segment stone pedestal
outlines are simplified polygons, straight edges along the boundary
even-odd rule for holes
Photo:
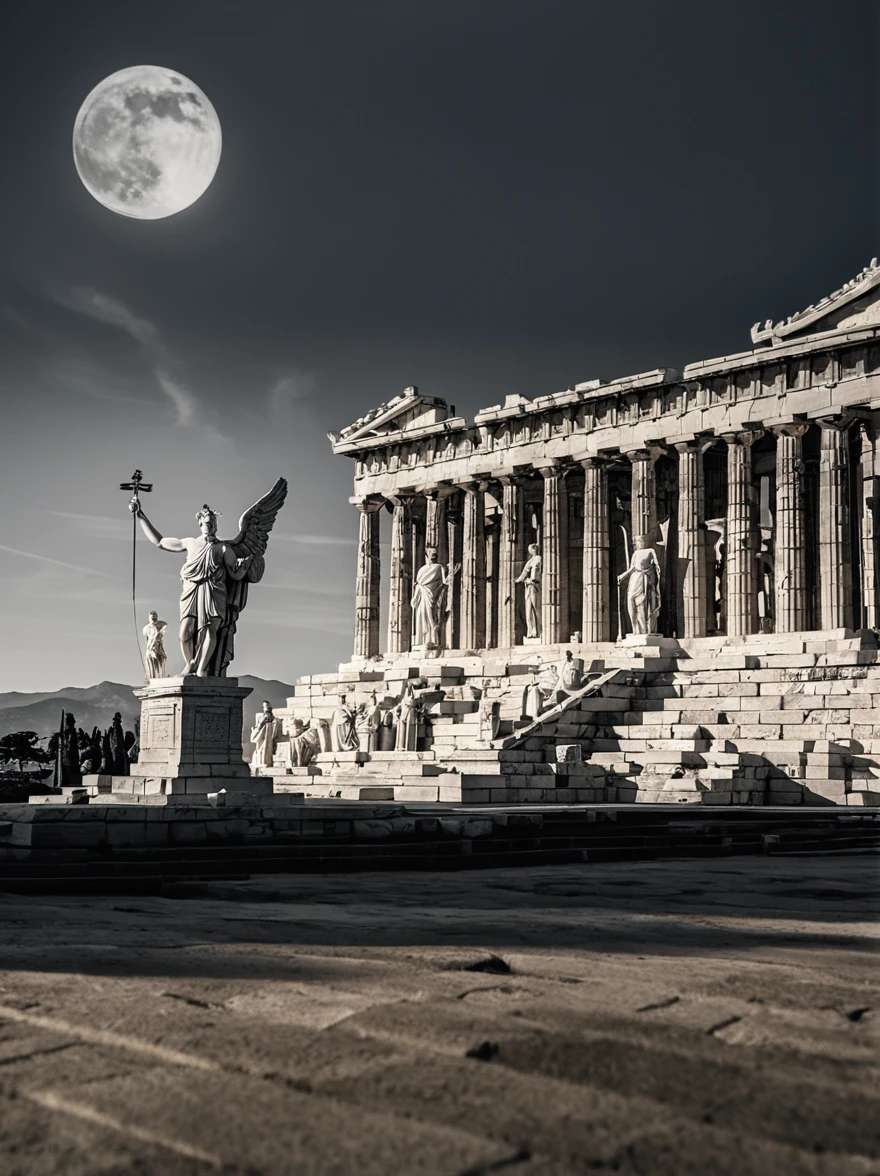
[[[134,693],[141,701],[140,752],[127,777],[114,777],[114,792],[204,795],[224,790],[255,794],[272,792],[271,780],[253,778],[242,752],[242,702],[252,690],[240,686],[236,678],[203,678],[187,676],[154,680]]]

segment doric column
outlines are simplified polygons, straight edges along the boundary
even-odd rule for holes
[[[804,422],[771,427],[777,438],[776,465],[776,505],[774,563],[776,618],[776,632],[794,632],[802,630],[806,619],[806,562],[804,506],[804,472],[802,454],[802,438],[808,427]]]
[[[497,648],[498,616],[498,555],[500,518],[490,516],[484,523],[485,577],[485,604],[484,647],[489,648]]]
[[[880,562],[878,558],[878,518],[880,511],[880,465],[878,461],[878,443],[871,425],[863,421],[859,425],[861,446],[859,479],[860,495],[859,513],[860,519],[862,609],[861,627],[880,629]]]
[[[391,542],[389,586],[388,653],[393,654],[409,651],[411,643],[412,614],[411,609],[412,575],[411,561],[412,540],[408,501],[399,497],[389,499],[393,504]]]
[[[436,549],[438,553],[438,558],[442,558],[442,551],[445,546],[445,499],[436,491],[431,491],[426,496],[425,549]]]
[[[461,493],[455,490],[455,498],[448,500],[445,511],[447,564],[447,608],[445,632],[445,648],[450,649],[461,647],[461,591],[462,537],[462,512],[460,503]]]
[[[678,472],[678,563],[680,569],[681,615],[681,637],[688,638],[706,636],[707,624],[706,540],[705,530],[705,494],[703,453],[706,447],[706,441],[694,440],[674,445],[679,455]]]
[[[484,506],[483,485],[475,483],[464,486],[463,528],[461,582],[461,648],[466,649],[480,649],[484,642],[485,606],[485,587]]]
[[[652,446],[642,450],[631,451],[626,454],[632,465],[632,494],[631,501],[632,523],[632,537],[634,543],[641,536],[646,536],[652,546],[658,539],[655,464],[660,452],[658,448]]]
[[[517,642],[516,624],[517,605],[515,579],[521,567],[523,555],[522,498],[522,485],[512,477],[500,477],[502,487],[502,517],[500,523],[499,547],[498,624],[498,647],[503,648],[513,647]]]
[[[559,467],[543,467],[540,472],[544,478],[542,576],[542,624],[541,635],[544,644],[554,644],[563,641],[563,626],[566,615],[567,566],[565,561],[567,516],[564,477]]]
[[[819,549],[820,627],[826,630],[853,626],[852,594],[852,561],[849,510],[849,447],[848,430],[852,421],[846,418],[820,420],[819,512]]]
[[[749,430],[724,437],[728,447],[727,471],[728,475],[728,495],[726,541],[726,615],[728,636],[743,636],[756,631],[757,595],[755,576],[757,554],[754,547],[754,495],[752,481],[752,446],[763,434],[763,430]]]
[[[382,502],[368,499],[357,503],[359,514],[359,530],[356,593],[356,607],[354,653],[356,657],[369,658],[379,654],[380,580],[380,520],[379,511]]]
[[[585,473],[583,539],[583,580],[582,637],[584,642],[610,641],[610,549],[607,463],[599,458],[588,458],[581,463]]]

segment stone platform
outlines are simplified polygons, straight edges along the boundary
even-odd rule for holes
[[[300,678],[286,710],[276,712],[288,728],[294,719],[327,725],[343,694],[354,707],[376,693],[378,706],[392,712],[406,685],[425,697],[417,751],[322,751],[305,767],[286,768],[287,746],[280,744],[274,777],[276,792],[291,788],[313,797],[506,804],[675,802],[708,805],[800,804],[869,806],[880,805],[880,654],[875,630],[844,630],[677,640],[633,636],[620,643],[571,644],[485,651],[478,657],[449,652],[429,662],[404,655],[341,666],[337,672]],[[569,648],[583,669],[584,685],[571,693],[553,689],[557,668]],[[547,689],[545,707],[535,720],[524,716],[525,690],[536,673]]]
[[[803,806],[798,810],[741,806],[724,809],[683,808],[677,804],[585,806],[556,804],[518,805],[393,804],[317,800],[285,795],[239,804],[127,803],[119,798],[97,803],[51,803],[0,806],[0,889],[28,892],[158,893],[168,884],[199,887],[207,880],[243,878],[252,874],[404,869],[436,871],[626,860],[639,861],[668,856],[721,856],[756,853],[876,850],[880,844],[880,813]]]
[[[249,797],[272,794],[270,781],[253,778],[243,758],[241,738],[243,701],[251,692],[250,688],[239,686],[238,679],[218,677],[202,678],[189,675],[184,677],[154,679],[134,693],[141,701],[141,727],[139,755],[128,776],[112,778],[111,794],[134,798],[203,797],[223,791],[240,793]],[[106,800],[106,789],[98,784],[92,794]]]

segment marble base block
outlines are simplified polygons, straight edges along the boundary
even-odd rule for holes
[[[242,701],[252,690],[240,686],[236,678],[203,678],[187,676],[154,680],[134,692],[141,701],[140,749],[137,761],[130,765],[128,790],[150,793],[214,793],[223,789],[250,792],[261,791],[242,755]]]

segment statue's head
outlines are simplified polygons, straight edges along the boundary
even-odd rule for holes
[[[155,610],[151,610],[148,615],[148,618],[151,623],[155,625],[158,620],[158,614]]]
[[[267,714],[272,714],[272,707],[268,700],[263,700],[262,705],[263,712]]]
[[[567,661],[569,661],[573,660],[573,654],[571,650],[567,650],[565,656]]]
[[[528,551],[531,556],[535,556],[539,554],[539,544],[533,543],[528,545]]]
[[[214,511],[208,504],[204,504],[200,511],[197,513],[196,518],[201,534],[206,537],[212,537],[216,535],[217,526],[218,512]]]
[[[649,537],[645,535],[640,535],[635,537],[635,547],[638,549],[647,549],[650,545]]]
[[[438,552],[436,548],[431,547],[426,549],[426,562],[429,564],[433,564],[437,563],[438,557]]]

